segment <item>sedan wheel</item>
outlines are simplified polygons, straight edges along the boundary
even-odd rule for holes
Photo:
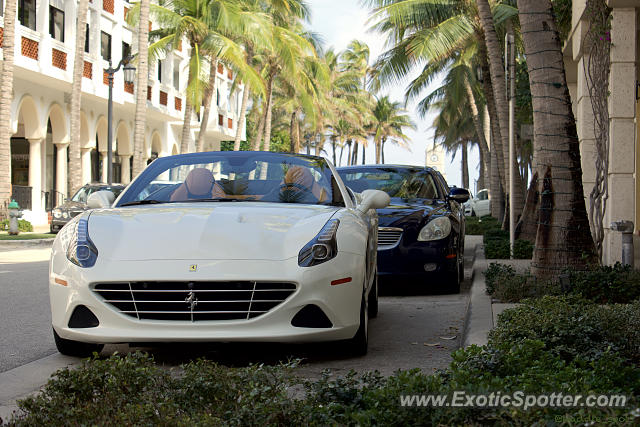
[[[347,341],[347,349],[349,354],[353,356],[363,356],[367,354],[368,346],[368,312],[366,300],[363,294],[361,303],[360,314],[360,325],[358,330],[353,338]]]
[[[77,341],[69,340],[62,338],[53,330],[55,344],[60,353],[68,356],[79,357],[90,357],[95,352],[99,352],[103,349],[104,345],[100,344],[86,343]]]
[[[456,294],[460,293],[460,287],[462,279],[463,271],[464,271],[459,262],[456,263],[455,271],[446,273],[446,281],[445,285],[448,292]]]

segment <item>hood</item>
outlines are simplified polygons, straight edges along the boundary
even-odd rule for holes
[[[415,199],[408,201],[404,199],[396,198],[392,198],[390,205],[382,209],[378,209],[379,227],[397,227],[406,229],[422,227],[426,221],[428,221],[431,216],[443,213],[446,208],[446,203],[440,200],[422,199]]]
[[[92,211],[89,221],[89,234],[100,255],[112,260],[203,260],[207,259],[224,260],[282,260],[297,256],[301,248],[316,235],[338,209],[330,206],[250,202],[227,202],[223,203],[188,203],[96,210]]]
[[[77,211],[84,210],[88,207],[85,203],[77,202],[71,200],[67,200],[62,204],[56,207],[58,208],[58,209],[70,211]]]

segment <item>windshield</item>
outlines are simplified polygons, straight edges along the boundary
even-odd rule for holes
[[[210,152],[160,158],[153,162],[129,188],[118,202],[117,206],[153,203],[165,203],[215,201],[246,201],[332,205],[341,204],[342,200],[328,164],[322,158],[309,156],[259,152]]]
[[[71,200],[75,202],[86,203],[88,197],[93,193],[97,191],[101,191],[108,190],[115,194],[116,199],[122,191],[123,187],[107,187],[109,186],[99,187],[86,186],[80,188],[74,195]]]
[[[373,189],[385,191],[392,197],[406,199],[413,199],[417,198],[428,199],[438,199],[438,193],[437,188],[432,176],[427,171],[419,169],[401,168],[382,168],[343,169],[339,170],[340,175],[345,184],[356,192],[362,192],[368,189]]]

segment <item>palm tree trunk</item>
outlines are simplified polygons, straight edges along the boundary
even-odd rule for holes
[[[11,136],[10,120],[11,114],[11,104],[13,97],[14,42],[15,38],[16,0],[6,0],[5,4],[3,38],[3,51],[2,72],[0,76],[0,88],[1,92],[0,103],[0,142],[0,208],[5,208],[11,194],[11,146],[10,142]]]
[[[336,143],[336,139],[332,137],[331,140],[332,150],[333,164],[336,165],[336,147],[337,147]]]
[[[210,65],[208,86],[205,91],[203,98],[203,104],[204,108],[201,120],[196,146],[196,151],[200,152],[204,151],[204,146],[206,130],[207,129],[210,113],[212,98],[213,93],[215,89],[216,69],[217,61],[210,57]]]
[[[362,152],[362,164],[365,165],[366,163],[366,147],[363,143]]]
[[[489,169],[488,158],[487,154],[489,150],[487,142],[485,138],[485,133],[480,118],[479,112],[474,94],[471,86],[468,80],[464,78],[465,89],[468,97],[472,115],[472,119],[476,132],[479,147],[482,154],[480,157],[481,161],[481,168],[483,169],[480,175],[484,176],[488,175]]]
[[[359,143],[356,141],[354,141],[354,144],[352,157],[350,165],[357,165],[358,157],[358,149]]]
[[[272,117],[273,95],[273,81],[275,77],[275,73],[271,72],[268,79],[267,84],[267,98],[265,118],[264,150],[265,151],[270,151],[270,143],[272,123],[271,124]]]
[[[468,189],[469,187],[469,175],[468,158],[468,154],[467,150],[468,146],[467,142],[462,142],[461,147],[462,152],[461,154],[462,160],[461,158],[462,176],[462,187]]]
[[[345,145],[343,144],[341,147],[341,149],[339,159],[339,163],[340,167],[342,165],[342,161],[344,150]]]
[[[190,101],[188,95],[186,98],[185,112],[181,137],[181,149],[180,153],[183,154],[188,152],[190,140],[191,124],[191,117],[193,113],[193,107]]]
[[[264,114],[260,114],[260,120],[258,126],[258,128],[256,134],[252,143],[251,150],[254,151],[259,151],[261,147],[261,144],[264,131],[265,123],[265,114],[263,113]],[[258,108],[257,105],[252,108]]]
[[[246,83],[243,92],[243,96],[241,104],[241,108],[237,126],[236,134],[234,142],[234,151],[239,151],[241,142],[242,132],[246,124],[247,109],[248,101],[250,93],[250,89],[248,83]]]
[[[539,278],[557,277],[558,273],[568,267],[583,268],[589,263],[597,262],[597,256],[591,233],[584,199],[579,141],[564,69],[562,52],[550,0],[518,0],[518,7],[531,88],[534,124],[534,168],[539,180],[538,226],[531,271],[533,275]]]
[[[84,50],[86,34],[86,23],[89,0],[80,0],[78,3],[76,27],[76,34],[73,73],[73,79],[71,92],[70,119],[70,142],[68,150],[69,157],[68,166],[68,183],[67,190],[68,196],[72,196],[79,187],[82,186],[82,166],[81,161],[80,138],[81,134],[80,129],[81,125],[80,121],[82,86],[84,64]]]
[[[295,129],[295,134],[296,140],[295,153],[299,153],[301,149],[301,145],[300,143],[301,139],[300,134],[300,124],[299,120],[297,120],[298,115],[300,112],[299,110],[297,116],[296,114]]]
[[[143,150],[144,146],[146,123],[147,100],[148,86],[148,47],[149,41],[148,37],[149,29],[149,0],[141,0],[140,7],[140,13],[138,31],[138,49],[137,62],[136,85],[136,105],[134,131],[134,158],[132,174],[135,178],[145,167]]]
[[[290,124],[290,150],[288,150],[292,153],[297,153],[296,148],[295,133],[296,111],[295,111],[291,113]]]
[[[485,157],[486,159],[486,154],[481,150],[479,150],[480,165],[479,166],[479,175],[477,183],[477,189],[481,189],[485,188],[485,176],[487,176],[485,173],[483,166],[486,162]]]
[[[248,83],[246,83],[243,92],[243,97],[241,103],[241,108],[240,113],[237,124],[237,128],[235,137],[234,142],[234,151],[239,151],[241,141],[242,131],[246,124],[247,106],[250,93],[250,87]],[[246,53],[247,63],[251,65],[251,59],[253,56],[253,48],[251,43],[247,43],[246,48]]]
[[[504,68],[502,50],[502,45],[497,37],[490,5],[488,0],[476,0],[478,12],[483,30],[484,34],[486,50],[486,55],[489,67],[489,75],[491,79],[494,101],[496,110],[496,114],[495,118],[499,126],[500,132],[500,139],[503,161],[503,166],[504,176],[507,176],[508,143],[508,112],[506,98],[506,89]],[[506,189],[506,183],[502,182]]]
[[[380,149],[381,163],[383,164],[385,163],[384,154],[384,147],[386,140],[387,139],[383,137],[381,143]]]

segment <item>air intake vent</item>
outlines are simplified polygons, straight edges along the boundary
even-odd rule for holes
[[[123,314],[142,320],[192,321],[235,320],[248,320],[264,314],[275,308],[295,292],[297,286],[293,283],[237,281],[239,282],[147,282],[103,283],[97,284],[92,288],[107,303]]]
[[[74,310],[72,314],[68,323],[68,327],[73,328],[90,328],[99,326],[99,321],[90,309],[83,305],[78,305]]]
[[[380,227],[378,230],[378,249],[389,249],[395,247],[399,242],[402,236],[403,230],[402,228],[388,227]]]
[[[323,311],[317,305],[309,304],[302,308],[293,318],[291,324],[296,327],[317,328],[329,328],[334,327],[332,323]]]

